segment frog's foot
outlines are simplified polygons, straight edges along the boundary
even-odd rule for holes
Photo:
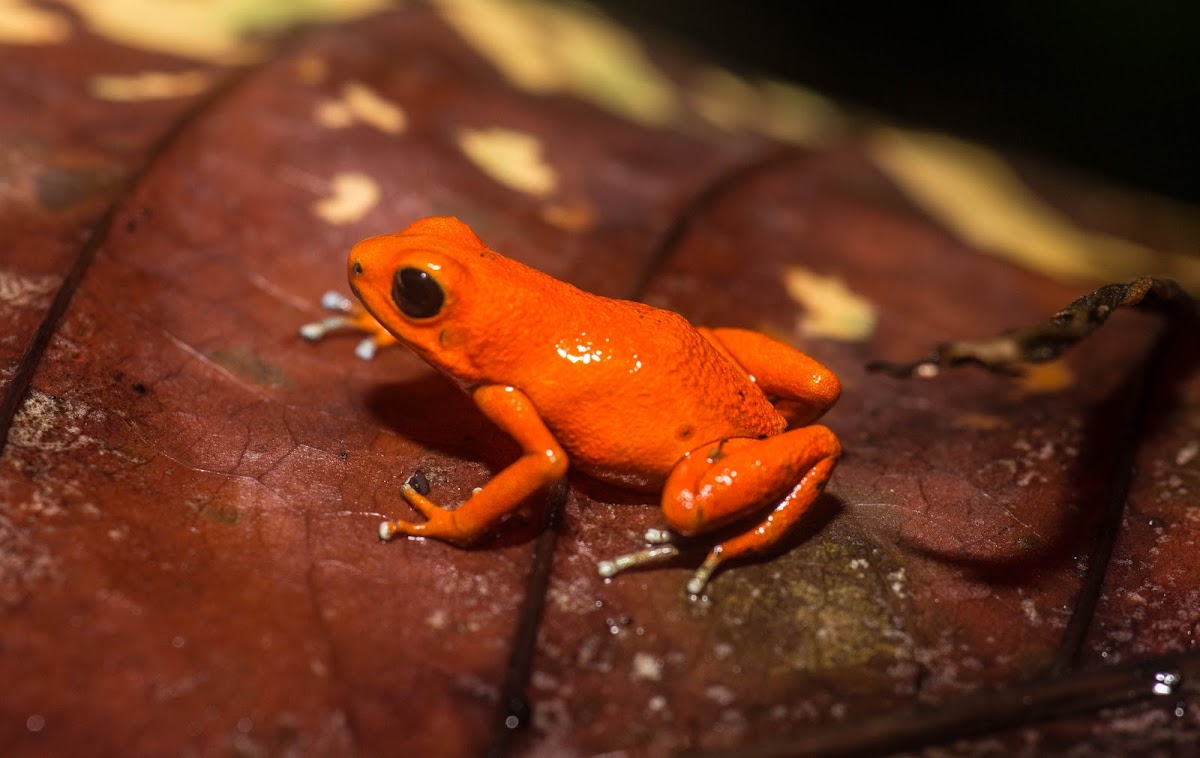
[[[728,559],[768,550],[787,534],[820,494],[840,454],[840,444],[829,429],[813,424],[765,439],[731,438],[697,448],[676,466],[663,489],[663,512],[673,531],[691,538],[725,526],[743,530],[713,546],[686,586],[687,594],[699,596],[717,569]],[[613,571],[657,559],[676,547],[668,544],[618,559],[600,569]],[[669,539],[671,532],[647,534],[648,543]],[[741,519],[752,519],[748,524],[738,525]]]
[[[385,542],[389,541],[398,533],[403,529],[402,522],[388,521],[380,522],[379,529],[380,540]]]
[[[379,349],[387,347],[396,343],[396,338],[389,333],[371,316],[355,306],[350,299],[334,291],[324,293],[320,303],[324,309],[340,314],[317,321],[304,324],[299,331],[301,337],[309,341],[318,341],[331,332],[347,330],[362,332],[368,335],[360,341],[355,350],[356,355],[363,360],[371,360]]]
[[[627,569],[670,560],[682,554],[679,547],[669,542],[677,536],[669,530],[652,529],[647,531],[645,538],[647,543],[655,546],[607,560],[597,561],[597,571],[601,577],[610,578]],[[722,560],[723,547],[717,545],[710,553],[685,586],[687,593],[693,596],[699,596]]]
[[[397,534],[435,538],[453,542],[464,542],[469,541],[463,527],[459,524],[454,511],[446,510],[428,498],[420,491],[422,483],[414,477],[401,486],[401,492],[406,501],[424,517],[425,521],[420,522],[400,521],[386,521],[380,524],[379,533],[382,540],[387,541]]]
[[[654,546],[641,551],[620,556],[614,559],[598,561],[596,566],[601,577],[610,578],[621,571],[631,567],[670,559],[678,555],[680,551],[672,544],[679,536],[667,529],[651,528],[645,532],[643,539],[647,546]]]

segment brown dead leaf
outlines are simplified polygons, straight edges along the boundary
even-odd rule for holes
[[[561,86],[538,92],[443,18],[442,12],[415,4],[354,24],[309,30],[243,73],[221,73],[206,94],[117,102],[90,95],[92,76],[115,71],[188,71],[200,63],[126,46],[79,30],[55,46],[7,51],[30,75],[0,79],[0,112],[5,113],[0,211],[0,309],[8,329],[0,343],[0,611],[0,754],[478,754],[491,747],[529,755],[784,747],[788,753],[829,749],[895,750],[989,731],[996,745],[1031,739],[1042,750],[1187,744],[1200,733],[1193,689],[1151,703],[1155,655],[1196,677],[1199,379],[1187,350],[1149,377],[1149,408],[1139,395],[1158,322],[1125,314],[1067,358],[1071,391],[1031,393],[972,370],[907,384],[863,372],[868,358],[907,356],[942,338],[990,333],[1044,316],[1079,292],[971,248],[915,211],[851,138],[805,152],[768,141],[757,126],[731,137],[694,115],[681,132],[659,129],[644,109]],[[719,572],[706,599],[688,600],[681,585],[698,558],[601,581],[594,562],[634,548],[646,527],[663,525],[654,500],[573,477],[552,554],[537,539],[541,500],[492,542],[469,551],[426,540],[379,544],[374,531],[384,516],[413,517],[398,488],[418,468],[441,503],[458,504],[516,453],[458,390],[400,349],[359,362],[350,339],[301,344],[296,327],[319,317],[320,293],[341,286],[347,247],[435,212],[460,215],[494,248],[590,290],[673,308],[698,323],[759,328],[798,344],[840,373],[845,395],[827,419],[847,449],[832,486],[782,551]],[[800,309],[780,277],[793,269],[840,282],[876,314],[868,342],[839,342],[798,334]],[[459,150],[458,135],[494,129],[533,136],[554,191],[507,186],[485,174]],[[1099,536],[1115,524],[1120,532],[1097,610],[1073,622]],[[337,176],[370,176],[379,192],[347,213],[316,214]],[[38,180],[83,164],[111,177],[48,203]],[[325,102],[343,102],[349,87],[390,113],[330,123],[314,117]],[[1038,699],[1051,686],[1074,691],[1084,715],[1065,718]],[[688,87],[702,67],[677,59],[653,86]],[[524,729],[510,733],[501,719],[521,692],[530,708]],[[535,551],[550,559],[546,591],[527,596]],[[1107,504],[1133,471],[1130,504],[1117,525]],[[510,662],[526,652],[533,662],[512,687]],[[595,49],[633,39],[609,30]],[[959,743],[964,754],[988,754],[987,743]],[[1065,679],[1048,678],[1066,662],[1082,668]],[[526,9],[509,26],[533,34]],[[654,102],[686,102],[669,89]]]

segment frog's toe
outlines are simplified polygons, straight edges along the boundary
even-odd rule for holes
[[[395,337],[384,330],[372,319],[366,323],[370,316],[364,316],[355,319],[352,324],[354,328],[368,332],[368,336],[362,339],[355,348],[355,353],[361,360],[372,360],[379,350],[395,345],[397,341]]]
[[[376,338],[372,337],[368,337],[361,340],[357,345],[355,349],[355,353],[357,357],[363,360],[372,360],[375,356],[378,350],[378,342]]]
[[[397,532],[398,530],[395,522],[389,521],[380,522],[378,533],[381,540],[385,542],[390,541]]]
[[[643,539],[646,544],[653,545],[659,545],[668,544],[675,541],[677,535],[668,529],[650,528],[644,534]]]
[[[700,596],[711,578],[712,575],[721,562],[722,556],[721,552],[717,549],[710,553],[706,559],[696,571],[686,585],[686,590],[690,596]]]
[[[347,297],[336,291],[331,290],[324,293],[321,299],[321,306],[325,309],[331,311],[349,314],[354,313],[356,309],[352,301]]]
[[[382,541],[390,541],[398,535],[409,537],[422,537],[429,536],[426,531],[430,528],[427,522],[420,523],[405,521],[385,521],[380,523],[378,533]]]
[[[371,360],[380,349],[396,344],[397,340],[369,314],[357,307],[351,299],[335,291],[328,291],[321,298],[321,306],[325,309],[339,314],[302,325],[299,330],[300,337],[308,341],[317,341],[335,331],[356,331],[367,335],[356,346],[355,353],[360,359]]]
[[[331,332],[351,327],[354,325],[352,320],[344,316],[335,316],[302,325],[299,330],[300,337],[309,341],[318,341]]]
[[[352,301],[344,295],[332,290],[324,293],[320,300],[321,308],[343,315],[329,317],[321,320],[304,324],[299,331],[301,337],[309,341],[317,341],[333,331],[358,327],[359,315]]]
[[[620,572],[633,567],[668,560],[679,555],[679,550],[676,546],[668,544],[619,556],[610,560],[602,560],[597,562],[597,571],[601,577],[610,578]]]
[[[407,502],[427,519],[432,520],[441,520],[447,516],[447,511],[420,493],[411,483],[407,482],[401,486],[401,493]]]

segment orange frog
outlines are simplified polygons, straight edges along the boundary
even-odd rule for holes
[[[827,368],[785,344],[748,330],[694,328],[679,314],[638,303],[593,295],[491,251],[456,218],[438,217],[420,220],[401,232],[362,241],[351,250],[348,263],[350,285],[368,313],[353,313],[347,303],[326,300],[326,305],[352,314],[307,326],[301,333],[313,340],[333,328],[350,325],[370,333],[360,356],[397,340],[458,383],[490,420],[518,442],[524,453],[456,509],[445,510],[406,483],[402,496],[426,518],[423,522],[387,521],[379,529],[384,541],[400,534],[471,545],[487,536],[531,494],[563,477],[570,464],[599,480],[662,493],[661,510],[674,533],[691,536],[736,523],[729,537],[712,548],[686,588],[698,595],[718,565],[730,558],[767,548],[780,540],[822,491],[839,456],[841,444],[828,428],[813,424],[839,397],[840,382]],[[646,534],[647,549],[597,564],[605,578],[629,567],[677,556],[672,531],[653,529]]]

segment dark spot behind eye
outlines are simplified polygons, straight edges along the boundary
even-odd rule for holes
[[[413,267],[404,267],[396,271],[393,282],[392,297],[398,308],[406,315],[412,318],[429,318],[438,314],[444,304],[445,296],[440,284],[428,271]]]

